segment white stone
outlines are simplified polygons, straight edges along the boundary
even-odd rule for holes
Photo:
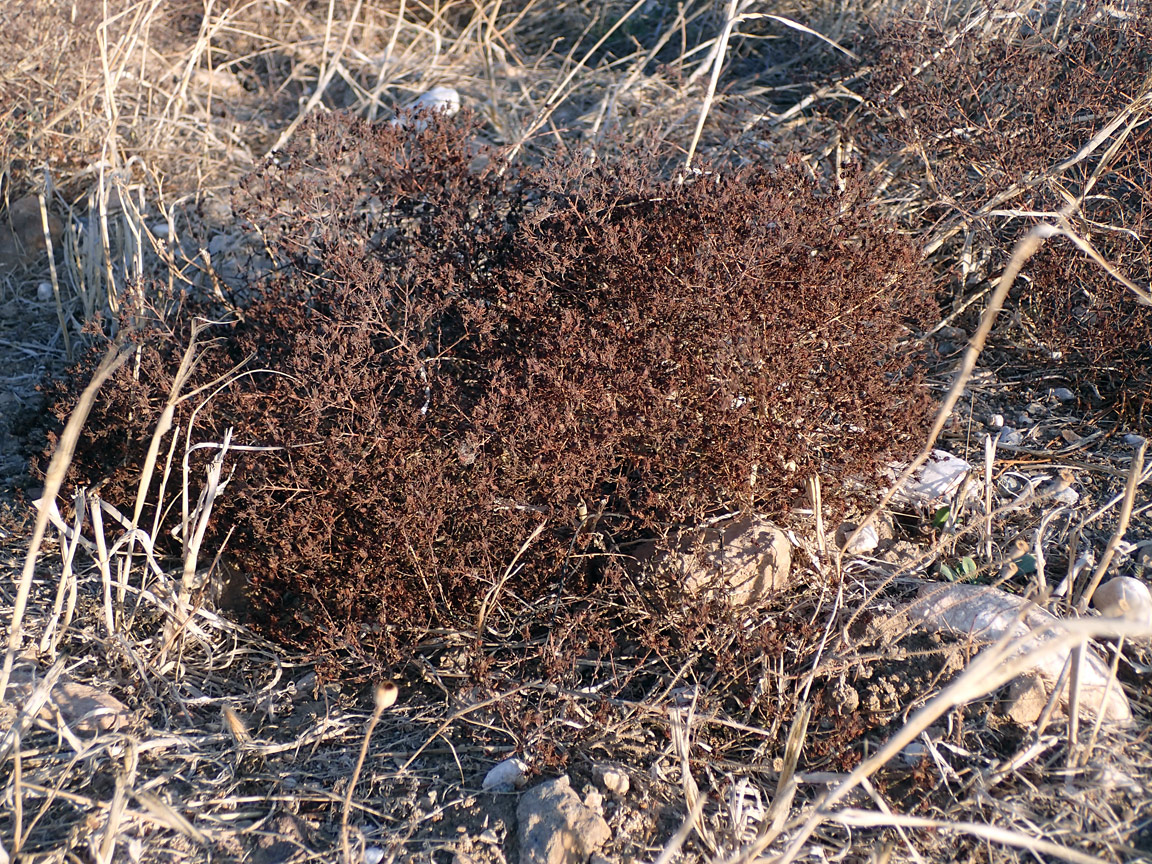
[[[1152,592],[1144,582],[1132,577],[1116,577],[1100,586],[1093,595],[1092,605],[1104,616],[1131,620],[1152,626]]]
[[[879,544],[879,534],[874,524],[870,523],[863,528],[852,542],[844,550],[847,555],[865,555],[875,550]],[[853,523],[843,523],[836,532],[836,545],[841,548],[856,529],[858,527]]]
[[[458,91],[451,87],[437,86],[432,88],[423,94],[411,104],[410,109],[415,112],[428,111],[443,113],[449,116],[453,115],[459,111],[461,106],[461,100]]]
[[[615,765],[601,764],[594,766],[594,776],[606,791],[618,797],[626,796],[630,788],[630,779],[623,769]]]
[[[50,282],[43,281],[37,284],[37,299],[41,302],[45,302],[53,298],[54,293],[53,288]]]
[[[460,111],[461,103],[460,94],[452,87],[438,86],[430,89],[408,105],[407,110],[416,118],[411,126],[418,131],[423,131],[427,125],[427,119],[420,119],[420,115],[428,115],[436,112],[450,117]],[[396,126],[404,126],[408,123],[402,118],[398,117],[391,122]]]
[[[486,790],[509,789],[522,787],[526,781],[528,766],[519,758],[511,757],[495,765],[486,775],[482,783],[482,788]]]
[[[914,767],[918,765],[924,757],[929,755],[929,748],[923,743],[919,741],[912,741],[900,753],[902,760],[910,767]]]

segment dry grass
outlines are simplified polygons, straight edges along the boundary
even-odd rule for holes
[[[318,680],[309,663],[215,612],[211,574],[220,550],[198,548],[216,496],[227,495],[229,440],[195,443],[158,426],[140,489],[160,474],[171,509],[142,526],[142,501],[103,501],[96,488],[55,504],[70,447],[59,448],[40,509],[12,497],[0,522],[0,615],[7,635],[0,698],[0,861],[362,861],[501,860],[480,834],[508,829],[515,798],[478,791],[487,767],[515,752],[543,775],[562,770],[587,781],[594,761],[620,762],[633,778],[629,798],[609,801],[611,860],[747,862],[839,857],[854,861],[1120,861],[1152,856],[1149,631],[1088,613],[1090,596],[1106,572],[1146,573],[1139,542],[1152,536],[1143,445],[1097,405],[1047,408],[1022,441],[998,441],[983,418],[1053,404],[1051,358],[1012,305],[1042,245],[1062,237],[1132,304],[1148,299],[1140,249],[1114,244],[1144,211],[1115,190],[1151,184],[1134,146],[1150,118],[1149,84],[1127,90],[1053,151],[1033,142],[994,172],[958,145],[948,135],[893,142],[902,82],[877,99],[878,42],[891,26],[911,28],[927,52],[906,80],[932,82],[936,65],[962,47],[1062,45],[1091,20],[1147,22],[1147,4],[949,4],[945,12],[897,4],[729,3],[356,2],[16,0],[0,7],[0,193],[5,202],[36,192],[67,222],[54,263],[0,274],[4,466],[13,466],[15,414],[35,415],[39,376],[62,367],[70,338],[83,345],[83,326],[121,303],[126,282],[150,275],[179,290],[219,290],[236,231],[226,206],[230,186],[297,130],[302,110],[348,109],[382,121],[434,85],[452,86],[484,120],[484,134],[528,160],[557,149],[573,160],[608,158],[625,146],[655,150],[673,171],[713,152],[770,160],[796,150],[813,175],[833,186],[848,169],[872,176],[874,201],[916,237],[939,278],[945,307],[937,331],[967,321],[972,339],[944,355],[936,381],[945,401],[931,439],[977,464],[984,495],[952,503],[944,528],[916,539],[902,564],[830,552],[819,509],[794,514],[798,587],[761,611],[674,639],[583,660],[577,680],[527,676],[505,661],[520,631],[511,603],[480,631],[490,675],[478,683],[469,664],[477,634],[442,632],[399,671],[400,699]],[[1045,641],[1009,642],[978,652],[964,639],[885,634],[879,626],[936,563],[962,561],[1065,621]],[[991,695],[1024,663],[1065,648],[1078,657],[1092,639],[1110,647],[1111,687],[1124,688],[1137,721],[1129,729],[1054,717],[1055,700],[1034,727],[1015,728],[1000,718]],[[1081,500],[1069,506],[1035,484],[1069,471]],[[1033,134],[1022,118],[999,115],[968,135]],[[191,473],[183,451],[195,445],[218,454],[206,478]],[[180,561],[156,557],[155,539],[174,528],[184,544]],[[1025,574],[1000,553],[1022,538],[1037,567]],[[880,704],[867,716],[839,701],[845,684]],[[617,618],[653,616],[640,602],[610,610]],[[82,701],[66,680],[120,701]],[[981,182],[948,187],[946,169]],[[614,602],[556,594],[543,602]],[[904,681],[884,703],[885,676]],[[693,622],[674,613],[665,632]]]

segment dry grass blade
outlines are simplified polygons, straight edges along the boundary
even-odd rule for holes
[[[52,691],[63,672],[66,660],[60,659],[55,662],[39,681],[22,708],[19,717],[0,739],[0,763],[7,758],[13,747],[17,746],[20,738],[35,720],[40,711],[50,698]]]
[[[675,859],[695,829],[700,820],[704,807],[707,802],[706,796],[699,796],[695,803],[675,833],[670,837],[653,864],[668,864]]]
[[[1089,583],[1084,590],[1077,607],[1080,614],[1084,614],[1091,602],[1093,595],[1112,564],[1113,559],[1127,532],[1134,506],[1137,488],[1144,475],[1144,461],[1148,443],[1146,439],[1141,439],[1132,457],[1124,491],[1122,504],[1118,516],[1116,528],[1112,534]]]
[[[1030,851],[1036,855],[1044,855],[1079,864],[1105,864],[1105,859],[1083,853],[1078,850],[1033,836],[987,824],[968,822],[951,822],[943,820],[889,813],[885,814],[851,808],[846,808],[835,813],[832,820],[846,826],[863,828],[874,827],[921,828],[950,834],[965,833],[996,843],[1013,846]]]
[[[340,66],[340,61],[347,50],[350,39],[360,13],[363,0],[357,0],[349,19],[345,33],[339,48],[330,58],[327,54],[327,49],[329,32],[325,32],[323,65],[319,79],[308,101],[289,125],[281,134],[265,155],[266,159],[284,147],[301,123],[320,103],[337,70]],[[333,7],[334,3],[330,0],[329,6],[328,27],[331,26]]]
[[[950,710],[987,695],[1046,658],[1055,656],[1092,637],[1138,637],[1152,635],[1152,626],[1130,621],[1095,618],[1061,622],[1058,631],[1045,634],[1044,642],[1031,635],[1022,640],[1013,640],[1009,635],[982,651],[956,679],[927,702],[874,754],[863,761],[823,799],[820,805],[804,822],[783,853],[772,860],[777,864],[789,864],[796,859],[818,826],[834,816],[833,806],[894,757],[934,722]],[[1027,650],[1021,652],[1021,641]]]
[[[141,806],[145,808],[158,823],[186,837],[201,846],[206,846],[210,844],[210,839],[202,832],[189,822],[187,818],[178,812],[158,797],[150,792],[138,790],[131,790],[131,795]]]
[[[704,128],[705,123],[714,98],[720,75],[723,68],[728,43],[733,29],[737,23],[737,12],[740,0],[729,0],[724,26],[718,39],[712,63],[712,70],[708,85],[700,110],[695,130],[685,158],[684,170],[689,171]]]
[[[65,346],[65,352],[68,362],[73,362],[74,358],[72,346],[70,328],[66,319],[60,294],[60,287],[55,262],[54,246],[44,194],[39,194],[38,199],[45,249],[49,264],[51,281],[58,319]]]
[[[0,699],[6,691],[16,652],[20,649],[22,640],[22,622],[33,578],[37,556],[47,528],[51,506],[60,490],[82,429],[101,386],[127,359],[130,351],[118,340],[110,346],[83,392],[75,410],[69,418],[46,473],[44,488],[34,530],[25,559],[9,631],[9,637],[3,668],[0,672]]]

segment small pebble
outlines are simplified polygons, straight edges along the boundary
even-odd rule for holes
[[[868,524],[859,533],[849,546],[845,547],[845,553],[849,555],[865,555],[875,550],[879,543],[879,536],[877,530],[872,524]],[[838,527],[835,537],[836,545],[842,547],[857,528],[856,524],[849,522],[845,522]]]
[[[619,797],[625,796],[630,788],[630,780],[627,774],[619,768],[614,766],[597,766],[594,771],[595,777],[607,791]]]
[[[50,282],[40,282],[37,286],[37,299],[41,302],[45,302],[52,299],[54,291]]]
[[[1005,421],[1003,415],[999,414],[994,414],[989,417],[987,425],[994,429],[999,429],[1004,427]]]
[[[901,752],[901,757],[906,764],[911,767],[915,767],[925,757],[929,755],[929,750],[926,745],[918,741],[915,741],[908,744]]]
[[[1061,387],[1053,389],[1052,394],[1055,398],[1062,402],[1067,402],[1074,401],[1076,398],[1075,394],[1070,390],[1064,387]]]
[[[513,757],[499,763],[488,772],[482,783],[482,789],[487,790],[496,790],[518,788],[524,785],[527,778],[528,766],[520,759]]]
[[[1093,596],[1092,603],[1103,616],[1137,621],[1144,624],[1152,626],[1152,593],[1143,581],[1130,577],[1117,577],[1100,586]]]
[[[1147,569],[1152,568],[1152,542],[1145,542],[1139,545],[1136,559],[1139,566]]]

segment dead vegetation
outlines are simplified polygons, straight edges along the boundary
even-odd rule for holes
[[[103,391],[72,380],[73,415],[44,479],[51,508],[13,502],[0,528],[9,579],[0,590],[9,645],[2,674],[0,843],[17,860],[505,861],[516,857],[512,795],[480,791],[488,768],[516,754],[535,776],[567,772],[578,790],[610,762],[631,778],[631,792],[606,799],[610,860],[1131,860],[1150,854],[1147,627],[1092,614],[1091,596],[1106,574],[1146,575],[1149,528],[1142,423],[1146,393],[1148,33],[1152,12],[1140,3],[837,7],[358,3],[90,4],[29,1],[0,9],[0,169],[8,202],[30,195],[64,225],[42,224],[57,256],[8,271],[0,295],[13,433],[44,423],[31,383],[101,339]],[[795,543],[793,587],[751,610],[646,585],[616,563],[630,541],[673,522],[698,522],[731,505],[777,512]],[[1064,624],[983,650],[970,637],[894,626],[924,580],[952,576],[1029,598]],[[940,500],[884,505],[877,552],[847,555],[836,549],[834,514],[882,499],[862,467],[889,446],[913,449],[942,445],[976,467]],[[1082,682],[1025,722],[1001,701],[1006,683],[1039,655],[1096,651],[1135,716],[1128,728],[1076,712]],[[381,124],[433,85],[455,86],[476,124],[405,130],[307,113],[344,109]],[[944,410],[925,434],[912,376],[892,378],[896,323],[919,328]],[[770,306],[828,344],[746,327],[769,308],[752,286],[773,279],[805,301]],[[381,716],[364,675],[387,669],[400,685],[400,701]],[[934,281],[941,312],[922,317],[915,247]],[[661,332],[701,347],[668,369],[660,365]],[[254,579],[254,594],[218,596],[232,571]],[[773,406],[773,437],[737,423]],[[278,626],[279,643],[255,635],[241,611]],[[810,437],[766,450],[792,422]],[[619,408],[658,405],[647,427]],[[686,400],[650,400],[657,383]],[[650,387],[626,376],[655,369]]]

